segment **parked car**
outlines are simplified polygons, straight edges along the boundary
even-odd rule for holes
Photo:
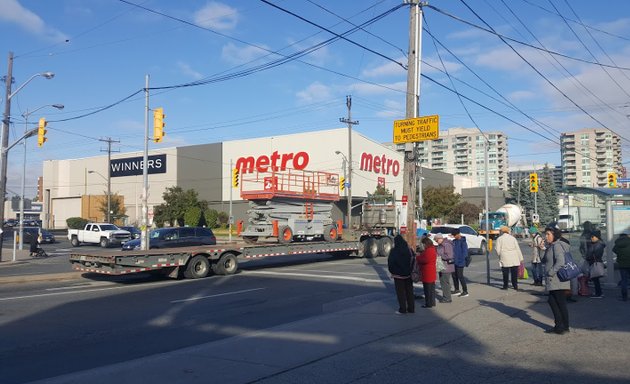
[[[161,228],[153,230],[149,233],[149,249],[193,246],[216,245],[216,238],[211,229],[200,227],[177,227],[175,228]],[[122,250],[135,250],[140,249],[141,243],[141,239],[135,239],[127,242],[122,246]]]
[[[485,254],[487,250],[486,238],[482,236],[470,226],[458,224],[440,224],[442,225],[433,226],[428,236],[434,241],[434,236],[437,234],[441,234],[445,237],[452,240],[453,238],[453,232],[457,229],[459,229],[461,234],[466,240],[469,250],[469,254],[475,253],[478,254]]]
[[[5,221],[4,220],[3,226],[6,227],[12,227],[17,225],[18,223],[19,222],[15,219],[9,219]]]
[[[133,239],[139,239],[141,236],[141,230],[133,226],[120,226],[119,228],[126,231],[130,232],[132,240]]]
[[[42,238],[42,243],[51,244],[56,242],[55,236],[47,230],[37,227],[23,227],[23,244],[30,243],[33,236],[37,237],[41,232]],[[15,232],[17,233],[20,231],[15,226]]]

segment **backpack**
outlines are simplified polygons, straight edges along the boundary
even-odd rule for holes
[[[411,269],[411,277],[413,282],[418,284],[421,280],[421,276],[420,269],[415,256],[414,252],[411,251],[411,249],[410,249],[410,253],[411,259],[410,257]]]
[[[579,276],[581,272],[579,267],[574,261],[571,252],[567,250],[564,255],[565,259],[565,264],[559,269],[557,273],[558,279],[562,282],[569,281]],[[556,263],[555,252],[554,246],[551,251],[554,252],[553,256],[554,260],[554,264]]]

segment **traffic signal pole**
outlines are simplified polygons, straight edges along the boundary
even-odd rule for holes
[[[422,13],[420,0],[405,0],[410,6],[409,42],[408,63],[407,89],[406,96],[406,119],[419,117],[420,62],[421,49]],[[405,143],[403,174],[403,194],[407,199],[407,210],[406,225],[407,231],[404,236],[409,246],[415,250],[417,242],[415,225],[417,188],[421,188],[421,184],[416,182],[417,166],[417,147],[416,143]]]

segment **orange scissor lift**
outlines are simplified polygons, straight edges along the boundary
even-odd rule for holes
[[[247,225],[244,229],[242,221],[237,224],[237,229],[241,237],[247,242],[254,243],[260,238],[277,238],[279,243],[287,243],[297,240],[317,240],[334,241],[339,238],[341,227],[340,223],[334,223],[332,219],[332,211],[333,203],[339,200],[339,179],[338,174],[326,172],[288,169],[282,170],[274,170],[270,168],[267,172],[255,171],[241,174],[240,191],[242,198],[249,201]]]

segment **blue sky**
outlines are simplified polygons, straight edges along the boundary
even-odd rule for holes
[[[346,117],[345,95],[353,95],[352,117],[361,123],[353,128],[377,141],[391,141],[393,120],[404,118],[409,9],[405,5],[346,37],[353,42],[338,40],[297,59],[261,71],[260,66],[303,50],[334,37],[313,23],[339,34],[386,13],[399,5],[401,1],[273,0],[268,1],[306,19],[310,23],[262,1],[248,0],[219,1],[113,0],[0,0],[0,74],[5,75],[8,51],[14,52],[14,90],[36,73],[51,71],[56,75],[52,81],[37,77],[12,98],[11,144],[25,131],[22,114],[48,104],[63,103],[66,109],[43,108],[29,118],[31,129],[40,116],[50,121],[47,144],[38,149],[35,139],[28,139],[27,197],[33,196],[43,160],[89,157],[103,154],[106,145],[98,139],[120,140],[113,148],[124,153],[143,149],[145,99],[141,91],[148,73],[151,81],[150,107],[163,107],[166,115],[166,139],[150,148],[168,147],[319,130],[340,127],[339,117]],[[422,73],[420,115],[440,115],[440,129],[477,126],[483,131],[505,131],[509,138],[510,164],[559,163],[559,132],[604,126],[627,138],[630,110],[630,1],[536,0],[432,0],[424,10],[426,20],[422,43]],[[8,192],[18,192],[22,167],[22,150],[20,145],[9,152]],[[459,101],[444,68],[461,94],[470,100]],[[207,82],[197,86],[174,87],[194,82]],[[622,141],[624,153],[629,147],[626,139]],[[475,26],[495,30],[494,34]]]

